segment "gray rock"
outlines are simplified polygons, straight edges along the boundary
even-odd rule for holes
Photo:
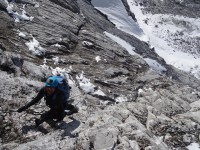
[[[19,55],[12,53],[2,53],[4,54],[0,55],[1,60],[0,61],[0,66],[1,70],[6,71],[9,73],[14,73],[19,75],[22,69],[23,65],[23,60],[20,55]]]
[[[24,4],[28,4],[35,5],[36,4],[35,1],[31,0],[15,0],[15,2]]]
[[[62,0],[49,0],[56,4],[60,5],[60,6],[70,10],[75,13],[80,13],[80,10],[77,3],[77,0],[68,0],[70,1]]]
[[[146,149],[159,150],[178,149],[185,148],[187,144],[197,141],[198,132],[200,128],[199,115],[200,106],[198,104],[200,94],[198,92],[199,80],[170,66],[151,49],[147,43],[141,41],[133,36],[116,29],[114,25],[108,21],[107,17],[98,11],[91,5],[90,1],[82,0],[53,0],[39,1],[39,7],[35,7],[32,2],[37,1],[26,1],[20,0],[15,3],[17,10],[22,9],[22,3],[26,3],[25,11],[34,18],[32,22],[26,22],[14,23],[12,18],[4,10],[0,15],[1,22],[0,27],[0,102],[3,119],[0,117],[0,129],[1,133],[0,138],[1,145],[0,149],[37,149],[41,150],[50,149],[85,149],[87,150],[114,149],[118,150],[123,149],[132,150]],[[43,123],[38,129],[33,128],[34,120],[40,112],[48,110],[44,100],[28,109],[26,112],[18,113],[10,110],[15,110],[27,103],[37,94],[35,90],[43,86],[42,82],[50,75],[55,68],[63,73],[68,77],[70,86],[72,87],[71,92],[72,104],[79,106],[79,113],[73,115],[73,118],[65,117],[63,122],[56,125],[57,130],[51,128],[47,123]],[[121,46],[104,35],[104,31],[112,33],[127,41],[136,48],[136,52],[141,55],[156,60],[161,64],[168,69],[167,75],[161,74],[151,71],[146,62],[138,56],[130,56],[128,52]],[[33,36],[45,50],[45,54],[39,57],[32,54],[25,44],[31,40]],[[85,78],[81,84],[86,87],[94,85],[95,90],[101,90],[106,96],[96,96],[99,94],[83,94],[82,86],[78,86],[76,77],[83,73]],[[146,5],[168,6],[175,3],[170,0],[165,4],[160,1],[149,1],[142,5],[147,9]],[[26,34],[26,38],[18,37],[19,30]],[[55,64],[51,59],[59,56],[59,64]],[[96,61],[96,56],[100,56],[101,61]],[[44,63],[44,57],[45,61],[46,69],[41,67]],[[189,4],[198,4],[196,1]],[[6,8],[2,4],[0,8]],[[155,12],[162,8],[158,7]],[[186,13],[185,9],[182,13]]]
[[[129,75],[129,71],[123,68],[110,68],[106,70],[105,71],[105,72],[108,76],[113,77],[115,77],[123,75]]]
[[[2,21],[0,25],[0,31],[1,35],[4,36],[8,35],[12,33],[13,32],[9,30],[14,27],[14,22],[12,18],[10,17],[9,16],[6,12],[1,11],[0,18]],[[0,48],[3,50],[5,50],[5,48],[3,48],[3,45],[1,41],[1,45]],[[2,38],[4,37],[2,37],[0,37]]]
[[[104,130],[96,131],[92,133],[91,132],[90,139],[90,140],[93,144],[93,146],[95,150],[106,149],[110,150],[114,148],[117,142],[117,140],[118,130],[114,129],[107,129],[107,131]]]
[[[4,10],[6,10],[7,6],[8,8],[8,4],[5,0],[1,0],[0,3],[0,8]]]
[[[41,67],[34,64],[35,63],[25,62],[24,65],[24,69],[28,77],[37,79],[41,81],[46,81],[47,78],[52,75],[51,70],[45,69]]]
[[[0,115],[0,125],[3,124],[3,116]]]

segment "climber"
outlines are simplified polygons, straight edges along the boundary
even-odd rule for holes
[[[18,109],[18,110],[16,111],[20,113],[28,108],[38,102],[44,97],[45,101],[46,99],[46,105],[51,109],[48,111],[41,115],[40,119],[36,119],[35,122],[37,127],[45,121],[56,119],[56,122],[62,121],[65,116],[67,115],[71,115],[78,112],[78,108],[68,103],[67,101],[69,97],[69,94],[70,88],[64,77],[60,76],[61,75],[57,75],[55,76],[50,76],[47,80],[44,87],[43,86],[37,95],[34,99],[24,106]],[[64,111],[67,109],[69,112]]]

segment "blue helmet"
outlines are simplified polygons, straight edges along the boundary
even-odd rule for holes
[[[45,84],[46,87],[57,87],[58,85],[58,81],[56,76],[50,76],[47,80]]]

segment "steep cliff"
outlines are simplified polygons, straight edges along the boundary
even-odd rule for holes
[[[89,150],[112,149],[132,149],[136,150],[143,149],[184,149],[190,144],[199,141],[199,132],[200,126],[199,117],[199,80],[187,73],[179,70],[168,64],[145,42],[141,41],[137,38],[116,28],[114,24],[109,21],[107,16],[96,10],[89,0],[27,0],[29,1],[18,0],[10,2],[6,0],[0,0],[0,98],[0,135],[1,149],[42,149],[73,149],[80,150],[85,149]],[[34,120],[47,109],[43,100],[38,104],[31,107],[25,112],[19,113],[15,112],[15,110],[29,101],[35,96],[39,88],[43,86],[45,81],[48,76],[58,72],[67,77],[71,88],[71,100],[73,104],[79,107],[79,113],[73,115],[73,117],[65,117],[64,122],[57,124],[56,129],[51,127],[46,122],[39,127],[35,129]],[[128,42],[130,44],[126,47],[119,44],[119,40]],[[144,4],[153,5],[147,2]],[[116,38],[118,42],[114,41]]]

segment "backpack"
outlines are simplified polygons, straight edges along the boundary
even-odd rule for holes
[[[55,75],[57,76],[50,76],[47,80],[45,84],[45,87],[52,87],[56,88],[62,92],[63,92],[65,99],[66,101],[69,97],[69,87],[68,83],[64,77],[59,75]]]

